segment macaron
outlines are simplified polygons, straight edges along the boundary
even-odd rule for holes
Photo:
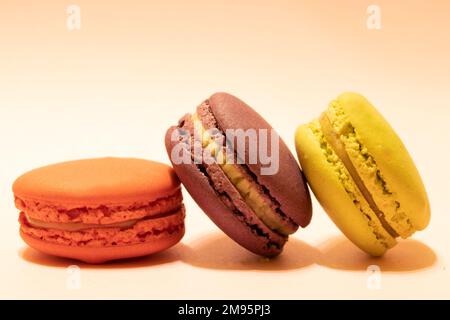
[[[311,219],[312,212],[310,196],[301,170],[295,158],[273,128],[254,110],[241,100],[227,93],[216,93],[199,105],[193,114],[187,114],[180,119],[177,126],[170,127],[166,133],[165,142],[167,151],[176,173],[191,196],[215,224],[236,242],[253,253],[267,257],[272,257],[280,254],[290,234],[296,232],[298,228],[307,226]]]
[[[179,180],[170,166],[160,163],[146,160],[130,158],[99,158],[73,161],[55,164],[33,170],[19,177],[13,184],[13,190],[16,206],[20,211],[20,235],[27,244],[37,250],[47,254],[80,260],[89,263],[101,263],[112,260],[143,256],[161,251],[178,243],[184,234],[184,205]]]
[[[395,246],[398,238],[408,238],[416,231],[426,229],[430,219],[430,207],[425,187],[413,161],[406,148],[391,126],[366,98],[356,93],[343,93],[330,103],[328,107],[318,118],[307,124],[299,126],[296,132],[295,139],[298,157],[311,189],[324,209],[339,228],[354,244],[372,256],[381,256],[389,249]]]

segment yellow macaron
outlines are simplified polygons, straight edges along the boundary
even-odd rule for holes
[[[317,199],[334,222],[351,241],[364,251],[374,256],[380,256],[395,245],[397,237],[406,238],[418,230],[422,230],[428,225],[430,218],[430,207],[424,185],[411,157],[400,139],[388,123],[366,98],[356,93],[343,93],[330,103],[326,111],[317,119],[308,124],[299,126],[296,132],[295,139],[298,157],[309,184]]]

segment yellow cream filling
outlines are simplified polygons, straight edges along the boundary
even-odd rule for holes
[[[270,207],[252,183],[242,174],[237,165],[233,163],[227,163],[227,158],[221,146],[220,147],[205,129],[200,119],[197,114],[193,114],[192,119],[196,132],[202,139],[202,147],[210,151],[211,156],[215,158],[215,163],[217,163],[230,181],[238,191],[246,203],[263,223],[272,230],[276,231],[286,236],[295,232],[291,225],[282,219],[278,213]]]

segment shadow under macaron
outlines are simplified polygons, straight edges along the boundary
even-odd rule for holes
[[[72,265],[76,265],[82,268],[91,269],[114,269],[150,267],[172,263],[180,260],[187,248],[183,243],[178,243],[178,244],[164,251],[145,256],[126,259],[109,261],[101,264],[90,264],[77,260],[53,256],[42,253],[28,246],[22,247],[17,254],[24,260],[30,263],[36,264],[48,267],[65,268]]]
[[[188,247],[183,256],[183,262],[196,267],[211,269],[249,271],[270,271],[274,272],[298,269],[310,266],[316,262],[320,254],[318,250],[304,242],[291,237],[285,246],[283,251],[279,256],[272,258],[265,258],[254,254],[241,247],[232,240],[222,233],[216,232],[202,237],[189,243]]]
[[[320,265],[329,268],[350,271],[366,271],[371,266],[377,266],[383,272],[415,272],[429,268],[436,264],[437,257],[434,251],[425,244],[417,240],[410,239],[402,240],[398,240],[398,244],[393,248],[389,250],[381,257],[373,257],[362,251],[346,238],[342,236],[335,236],[318,247],[321,252],[320,259],[316,262]]]
[[[396,247],[392,248],[383,257],[372,257],[362,251],[343,236],[332,237],[315,248],[298,239],[291,237],[280,255],[271,259],[258,256],[246,250],[222,233],[216,232],[202,237],[187,244],[180,243],[164,251],[146,256],[121,260],[116,260],[100,264],[89,264],[76,260],[47,255],[27,246],[22,247],[18,252],[19,256],[27,262],[47,267],[64,268],[74,265],[88,269],[108,269],[141,268],[159,266],[180,261],[194,267],[209,269],[237,271],[267,271],[271,272],[293,270],[304,268],[314,265],[345,271],[367,271],[369,267],[375,265],[383,272],[415,272],[430,268],[437,263],[437,256],[432,249],[420,241],[411,239],[400,240]]]

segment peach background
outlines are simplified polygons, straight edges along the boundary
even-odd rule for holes
[[[293,1],[192,0],[188,1],[74,1],[81,9],[81,30],[69,32],[66,27],[68,1],[0,1],[0,208],[3,220],[0,231],[0,298],[324,298],[450,298],[450,272],[446,267],[450,257],[449,240],[450,218],[448,214],[450,138],[448,128],[450,92],[450,1],[419,1]],[[241,97],[269,120],[292,148],[295,126],[316,117],[334,96],[345,90],[360,91],[376,105],[398,131],[413,156],[427,186],[432,207],[432,220],[428,229],[415,235],[413,240],[403,241],[382,259],[372,261],[346,241],[315,201],[313,222],[294,236],[279,259],[266,261],[248,253],[222,235],[185,193],[187,209],[187,234],[180,245],[164,253],[152,257],[102,266],[81,265],[81,289],[68,291],[66,267],[75,262],[43,256],[26,247],[18,236],[17,214],[10,189],[14,178],[28,169],[62,160],[110,155],[143,157],[168,162],[162,142],[165,129],[215,91],[227,91]],[[366,29],[366,10],[369,4],[378,4],[382,11],[382,30]],[[368,290],[366,267],[375,263],[382,269],[380,290]]]

